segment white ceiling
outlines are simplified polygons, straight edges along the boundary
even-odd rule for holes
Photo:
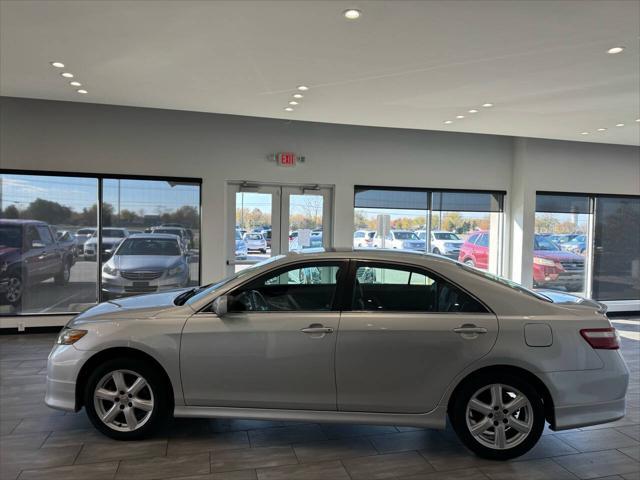
[[[46,0],[42,1],[0,1],[0,95],[211,112],[338,123],[513,135],[622,144],[640,145],[640,64],[640,1],[569,1],[363,1],[151,1]],[[90,93],[81,97],[49,62],[61,60]],[[283,111],[299,83],[311,87],[294,113]],[[341,12],[347,8],[360,8],[364,14],[358,21],[346,21]],[[496,106],[473,115],[465,112],[488,101]],[[627,47],[623,53],[611,56],[605,52],[617,44]],[[444,125],[458,114],[466,114],[467,118]]]

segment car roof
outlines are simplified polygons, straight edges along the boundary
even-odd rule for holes
[[[0,219],[0,224],[17,225],[25,225],[29,224],[34,225],[47,225],[47,223],[42,221],[37,220],[23,219]]]

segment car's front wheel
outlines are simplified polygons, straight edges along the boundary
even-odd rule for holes
[[[167,387],[164,380],[155,367],[148,362],[134,358],[122,358],[107,361],[94,370],[86,383],[84,395],[84,404],[89,418],[95,427],[109,437],[120,440],[139,439],[151,435],[166,418],[168,405]]]
[[[531,449],[538,441],[543,431],[545,419],[543,402],[534,388],[518,377],[508,374],[482,374],[464,383],[457,392],[449,413],[452,424],[461,441],[471,450],[481,457],[497,460],[506,460],[522,455]]]

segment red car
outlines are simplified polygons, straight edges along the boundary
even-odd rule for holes
[[[561,250],[557,245],[541,235],[535,235],[534,241],[533,278],[534,288],[544,288],[563,287],[569,291],[579,291],[583,289],[584,275],[584,258],[577,254]],[[470,235],[465,241],[460,250],[458,261],[482,269],[487,269],[489,264],[489,232],[479,231]]]

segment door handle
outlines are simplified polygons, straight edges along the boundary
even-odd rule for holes
[[[483,327],[478,327],[474,325],[466,325],[466,324],[459,327],[455,328],[452,330],[456,333],[461,334],[483,334],[487,333],[487,329]]]
[[[323,325],[319,324],[311,324],[310,326],[302,329],[300,331],[304,333],[313,334],[320,334],[333,333],[334,329],[331,327],[324,327]]]

